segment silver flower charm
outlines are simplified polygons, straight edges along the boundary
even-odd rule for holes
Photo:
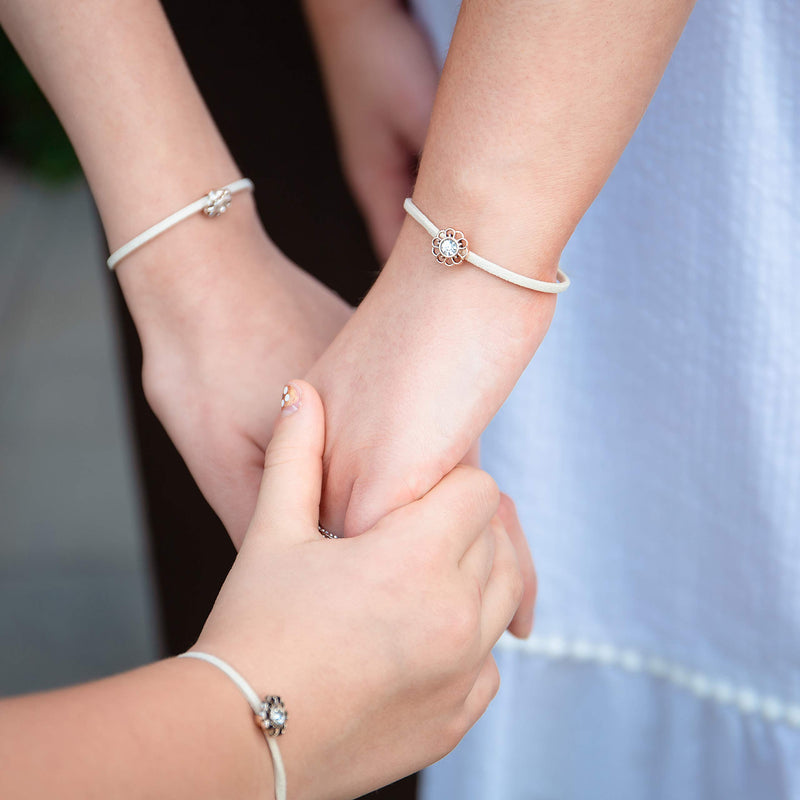
[[[266,731],[269,736],[281,736],[285,731],[288,718],[288,713],[284,704],[279,696],[266,696],[262,702],[259,710],[255,716],[257,724]]]
[[[231,204],[232,195],[229,189],[225,188],[210,191],[207,196],[207,203],[202,212],[209,217],[213,218],[225,213]]]
[[[432,241],[432,252],[439,262],[449,266],[461,263],[468,256],[468,242],[461,231],[450,228],[439,231],[437,235]]]

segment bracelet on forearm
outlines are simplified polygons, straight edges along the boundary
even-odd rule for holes
[[[405,198],[403,209],[432,236],[432,252],[438,262],[448,266],[456,265],[465,261],[494,276],[521,287],[544,293],[559,293],[565,291],[570,285],[570,278],[559,268],[557,274],[557,283],[539,280],[513,272],[470,251],[468,242],[461,231],[453,228],[439,228],[418,208],[411,198]]]
[[[214,666],[230,678],[244,696],[255,715],[255,722],[262,731],[270,750],[273,764],[275,795],[277,800],[286,800],[287,792],[286,774],[278,745],[274,738],[284,734],[289,714],[279,696],[266,696],[262,701],[246,680],[232,667],[228,663],[213,655],[197,651],[188,651],[178,656],[178,658],[191,658],[204,661]]]
[[[255,189],[253,182],[247,178],[243,178],[228,184],[218,189],[212,190],[202,197],[174,213],[146,230],[112,253],[107,261],[108,269],[113,270],[120,261],[151,240],[191,216],[199,212],[210,218],[218,217],[225,213],[231,204],[232,196],[238,192]]]

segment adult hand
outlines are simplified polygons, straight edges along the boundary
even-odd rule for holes
[[[142,341],[144,356],[143,380],[146,396],[188,466],[200,488],[238,547],[252,515],[262,474],[264,453],[275,421],[274,404],[288,375],[309,369],[350,315],[350,308],[332,292],[287,260],[265,235],[252,207],[241,201],[224,220],[208,226],[205,219],[190,219],[121,263],[117,271]]]
[[[346,178],[365,219],[377,254],[383,261],[388,256],[402,224],[402,201],[410,194],[418,157],[423,145],[438,80],[438,71],[427,39],[410,14],[395,0],[360,2],[348,0],[306,0],[306,10],[315,40]]]
[[[330,541],[317,533],[324,440],[323,410],[319,397],[309,383],[292,382],[288,401],[269,446],[258,505],[241,550],[197,644],[197,649],[223,657],[248,677],[257,692],[280,694],[290,715],[288,731],[280,742],[293,798],[355,797],[425,766],[448,753],[483,712],[498,688],[498,673],[490,651],[515,612],[522,594],[522,581],[515,551],[497,511],[499,495],[495,484],[483,471],[458,466],[420,500],[392,512],[358,538]]]

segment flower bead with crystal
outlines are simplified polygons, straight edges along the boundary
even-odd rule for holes
[[[262,702],[259,710],[255,716],[257,724],[270,736],[281,736],[285,731],[288,718],[288,713],[284,704],[279,696],[266,696]]]
[[[468,256],[468,242],[461,231],[450,228],[439,231],[432,241],[432,253],[440,263],[450,266],[460,263]]]
[[[226,212],[231,203],[232,197],[231,191],[227,188],[212,190],[207,194],[207,203],[203,209],[203,213],[209,217],[216,217]]]

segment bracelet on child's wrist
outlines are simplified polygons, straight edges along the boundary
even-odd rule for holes
[[[217,189],[211,190],[207,194],[184,207],[147,229],[116,250],[109,257],[106,264],[112,272],[120,261],[153,239],[191,216],[201,212],[207,217],[212,219],[225,214],[231,204],[233,195],[242,191],[253,191],[254,183],[245,177]]]
[[[261,699],[246,680],[228,663],[213,655],[197,651],[188,651],[178,656],[178,658],[191,658],[207,662],[225,674],[236,686],[244,696],[253,711],[256,723],[262,731],[270,750],[273,766],[275,792],[276,800],[286,800],[287,792],[287,784],[285,770],[276,738],[284,734],[288,719],[286,708],[279,696],[269,695]]]

